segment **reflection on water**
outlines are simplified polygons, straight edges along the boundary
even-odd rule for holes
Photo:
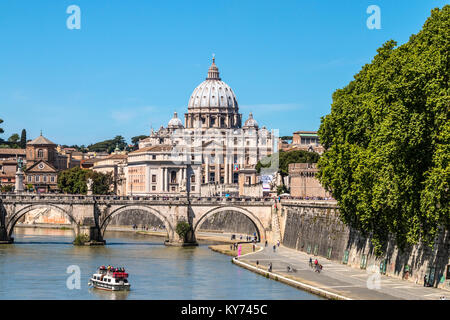
[[[124,232],[107,232],[105,237],[107,241],[107,246],[91,247],[72,246],[73,234],[72,230],[42,229],[23,229],[17,228],[15,234],[15,243],[11,245],[0,245],[0,299],[216,299],[318,299],[317,297],[275,281],[269,280],[232,264],[229,257],[210,251],[204,243],[197,247],[188,248],[166,247],[163,243],[163,238]],[[131,292],[111,292],[88,288],[89,279],[99,265],[125,266],[131,285]],[[79,265],[81,272],[81,289],[68,290],[66,282],[71,275],[65,272],[70,265]]]

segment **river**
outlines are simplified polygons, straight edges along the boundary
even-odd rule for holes
[[[73,235],[71,230],[15,228],[15,243],[11,245],[0,245],[0,299],[168,299],[231,299],[235,300],[248,299],[288,299],[303,300],[320,298],[281,283],[268,279],[232,264],[229,257],[209,250],[207,242],[201,242],[198,247],[187,248],[165,247],[162,238],[128,232],[107,231],[105,238],[108,245],[99,247],[78,247],[72,245]],[[131,291],[116,293],[88,288],[89,278],[99,265],[125,266],[131,285]],[[69,289],[66,282],[73,273],[67,273],[68,266],[78,266],[81,274],[81,289]]]

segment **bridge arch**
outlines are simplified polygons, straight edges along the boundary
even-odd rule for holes
[[[8,220],[6,224],[6,228],[8,235],[8,237],[12,237],[13,231],[16,224],[23,216],[31,211],[44,208],[49,209],[54,209],[68,217],[71,223],[73,231],[76,235],[76,229],[78,225],[76,220],[71,213],[64,209],[59,206],[52,204],[32,204],[24,207],[19,210],[12,215]]]
[[[266,240],[266,231],[260,219],[256,216],[250,211],[244,208],[232,206],[222,206],[211,209],[199,217],[194,224],[193,228],[195,233],[199,227],[205,220],[214,215],[221,212],[226,211],[231,211],[238,212],[246,216],[252,222],[255,227],[257,231],[258,240],[261,242]]]
[[[118,215],[127,211],[134,210],[140,210],[153,215],[160,219],[164,225],[168,233],[169,240],[172,240],[174,236],[174,229],[172,225],[168,220],[165,215],[161,214],[158,210],[150,206],[144,205],[123,205],[111,211],[100,223],[100,231],[103,238],[105,233],[108,225],[113,218]]]

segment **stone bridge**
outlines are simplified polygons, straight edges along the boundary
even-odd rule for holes
[[[116,196],[103,196],[35,194],[6,194],[0,196],[0,243],[12,243],[14,227],[19,220],[27,213],[35,209],[44,208],[50,208],[67,216],[71,223],[75,235],[86,234],[89,238],[88,244],[105,244],[104,235],[107,227],[112,218],[129,210],[141,210],[155,216],[161,220],[168,233],[168,244],[179,245],[196,243],[195,234],[202,222],[209,217],[223,211],[232,211],[241,213],[251,220],[257,230],[259,241],[272,240],[272,224],[274,212],[274,200],[268,198],[264,199],[254,198],[248,199],[215,197],[203,198],[167,197],[150,196],[146,197],[126,196],[122,197]],[[192,228],[185,239],[180,239],[176,231],[177,224],[182,221],[188,222]]]

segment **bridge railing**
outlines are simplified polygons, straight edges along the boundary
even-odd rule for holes
[[[12,193],[0,193],[0,200],[27,201],[59,201],[57,202],[84,201],[111,202],[118,201],[128,202],[133,201],[165,202],[169,201],[186,203],[188,199],[187,196],[181,195],[171,196],[173,195],[150,195],[146,196],[134,195],[121,196],[115,195],[105,195],[59,194],[44,194],[24,193],[20,194]],[[272,203],[274,199],[267,197],[263,198],[247,197],[225,197],[215,196],[213,197],[190,197],[191,203],[237,203],[241,204],[245,203],[252,204],[252,203],[265,204]]]

